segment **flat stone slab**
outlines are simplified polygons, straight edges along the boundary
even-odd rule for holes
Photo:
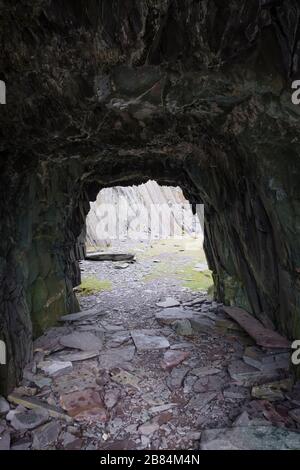
[[[59,376],[59,375],[67,373],[71,371],[73,367],[71,362],[69,361],[43,361],[39,363],[37,367],[41,370],[47,375],[55,377]]]
[[[83,311],[76,313],[65,315],[60,318],[59,321],[66,322],[72,322],[89,319],[95,316],[105,315],[105,313],[100,311],[100,306],[99,308],[95,308]]]
[[[244,310],[240,308],[236,307],[223,307],[223,311],[229,315],[233,319],[252,337],[259,346],[266,348],[290,348],[290,342],[285,338],[278,333],[272,330],[266,328],[253,316]]]
[[[40,400],[35,397],[30,398],[26,398],[20,397],[13,393],[8,396],[8,400],[12,403],[16,405],[20,405],[25,408],[39,412],[42,414],[48,413],[48,415],[56,419],[62,419],[66,421],[70,421],[69,417],[62,412],[59,408],[52,406]]]
[[[95,253],[90,253],[86,255],[85,259],[89,261],[133,261],[136,255],[132,254],[120,253],[113,253],[93,252]]]
[[[57,440],[61,430],[61,426],[59,422],[55,422],[53,421],[42,426],[38,428],[33,431],[33,444],[32,448],[35,450],[46,450],[50,448],[54,445]]]
[[[190,320],[194,318],[194,312],[190,310],[185,310],[182,308],[176,307],[172,307],[174,308],[167,308],[164,310],[157,312],[155,315],[156,320],[161,323],[168,325],[171,324],[176,321],[185,320]]]
[[[170,374],[167,378],[166,383],[169,389],[172,391],[176,390],[181,388],[186,375],[188,374],[189,370],[189,368],[185,367],[177,367],[179,368],[174,368]]]
[[[273,353],[267,353],[258,348],[254,346],[250,346],[245,349],[243,358],[244,362],[263,371],[270,371],[278,369],[283,369],[288,370],[290,365],[291,357],[289,352],[279,353],[281,352]]]
[[[165,301],[163,301],[156,303],[156,306],[163,308],[169,308],[176,307],[180,306],[180,302],[175,299],[171,297],[167,297]]]
[[[100,352],[99,350],[95,351],[84,351],[71,353],[67,353],[63,355],[60,355],[59,358],[61,361],[74,362],[82,361],[94,358],[95,357],[99,356]]]
[[[106,369],[111,369],[115,367],[120,366],[125,363],[133,360],[135,353],[135,346],[124,346],[126,347],[112,348],[107,350],[100,353],[99,358],[99,364],[101,368]]]
[[[191,374],[195,375],[198,377],[204,377],[212,375],[219,374],[221,371],[222,370],[218,368],[208,367],[198,367],[200,368],[195,368],[191,370]]]
[[[194,315],[194,316],[190,321],[192,329],[195,333],[211,333],[211,332],[214,327],[214,321],[209,318],[205,316],[198,316]]]
[[[284,392],[290,391],[292,387],[292,383],[291,380],[285,379],[285,380],[273,382],[261,385],[255,386],[252,388],[251,393],[252,397],[262,400],[275,401],[280,400],[284,400]]]
[[[278,374],[276,371],[270,372],[261,371],[253,367],[238,359],[232,362],[228,367],[228,371],[232,379],[239,383],[243,384],[245,386],[249,386],[278,379]]]
[[[165,337],[152,334],[147,330],[132,330],[131,335],[137,349],[137,350],[142,351],[150,350],[163,349],[169,348],[170,344],[168,340]]]
[[[20,431],[25,431],[34,429],[44,423],[49,419],[49,415],[47,411],[41,410],[25,410],[25,411],[13,413],[12,417],[10,421],[11,425],[15,430]]]
[[[189,402],[189,407],[190,407],[195,410],[200,410],[210,403],[212,401],[218,396],[218,393],[214,392],[205,392],[203,393],[199,393],[193,396]]]
[[[176,350],[169,350],[164,353],[163,361],[161,363],[162,368],[165,370],[170,370],[186,360],[190,355],[190,353],[188,352]]]
[[[84,351],[94,351],[101,350],[103,346],[103,341],[98,337],[92,333],[88,332],[74,332],[70,334],[60,338],[60,345],[70,348],[77,349]]]
[[[72,417],[79,421],[98,422],[106,422],[108,419],[108,415],[104,406],[104,404],[99,393],[93,389],[84,390],[67,394],[60,397],[60,403],[63,409]]]

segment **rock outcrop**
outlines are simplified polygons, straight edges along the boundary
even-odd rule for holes
[[[204,210],[203,205],[196,207],[197,214],[193,214],[191,206],[184,197],[180,188],[174,188],[165,186],[161,187],[154,181],[149,181],[145,184],[131,187],[121,187],[107,188],[100,191],[95,202],[91,203],[90,211],[86,219],[86,243],[88,248],[108,245],[114,241],[127,239],[138,240],[150,240],[189,235],[198,236],[200,244],[204,235],[202,230]]]
[[[300,40],[299,5],[296,0],[231,0],[227,2],[216,0],[114,0],[66,1],[36,0],[29,3],[2,0],[0,4],[1,32],[0,78],[6,82],[7,105],[1,105],[0,126],[0,287],[0,339],[6,341],[8,360],[6,369],[1,368],[3,391],[12,387],[20,378],[23,368],[31,354],[32,335],[37,335],[61,315],[79,309],[72,289],[79,281],[78,259],[82,253],[82,247],[77,241],[85,222],[90,200],[94,200],[102,188],[140,184],[152,179],[163,185],[180,186],[186,198],[192,202],[205,204],[205,251],[214,276],[216,297],[225,303],[239,305],[290,338],[300,338],[300,239],[299,234],[300,108],[291,103],[291,80],[299,76]]]

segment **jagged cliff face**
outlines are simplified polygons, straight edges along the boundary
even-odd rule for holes
[[[204,208],[200,205],[195,208],[195,215],[191,205],[184,197],[181,189],[167,186],[160,186],[154,181],[149,181],[145,184],[129,187],[116,187],[102,189],[98,195],[96,201],[90,204],[90,210],[86,218],[85,237],[87,249],[94,249],[98,247],[104,247],[121,240],[134,240],[147,241],[172,237],[182,237],[187,235],[197,237],[200,244],[203,239],[203,218]]]
[[[101,188],[119,185],[141,184],[151,178],[162,184],[180,186],[191,203],[204,203],[206,211],[205,247],[210,266],[214,273],[216,296],[222,301],[242,306],[292,338],[300,336],[300,208],[299,107],[292,104],[290,82],[299,72],[299,8],[297,0],[229,0],[108,0],[11,2],[2,0],[0,4],[1,32],[0,79],[6,80],[8,105],[1,107],[0,124],[0,235],[0,339],[6,340],[9,362],[1,382],[9,388],[19,379],[23,367],[31,353],[31,339],[65,312],[78,308],[72,288],[79,280],[76,262],[81,250],[76,241],[83,227],[90,200],[94,200]]]

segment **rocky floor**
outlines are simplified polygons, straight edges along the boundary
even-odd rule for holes
[[[92,275],[110,282],[110,288],[81,298],[82,312],[63,317],[60,325],[49,330],[35,342],[34,361],[26,368],[23,384],[6,399],[0,397],[0,449],[168,449],[300,449],[300,385],[294,384],[289,373],[290,351],[282,349],[262,349],[222,310],[222,306],[211,300],[204,291],[193,291],[173,274],[184,266],[190,256],[181,246],[174,250],[138,257],[135,263],[85,261],[81,263],[84,278]],[[162,262],[170,264],[170,275],[151,276],[154,266]],[[140,253],[147,252],[146,248],[140,248]]]

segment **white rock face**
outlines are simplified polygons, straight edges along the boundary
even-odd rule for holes
[[[88,246],[99,246],[109,240],[125,239],[144,240],[164,239],[175,236],[180,237],[184,235],[195,235],[199,237],[203,236],[202,222],[204,211],[202,205],[197,208],[198,214],[194,215],[190,204],[184,197],[182,190],[178,187],[159,186],[155,181],[150,181],[139,186],[107,188],[100,191],[95,202],[91,202],[91,208],[86,220],[87,230],[86,241]]]

